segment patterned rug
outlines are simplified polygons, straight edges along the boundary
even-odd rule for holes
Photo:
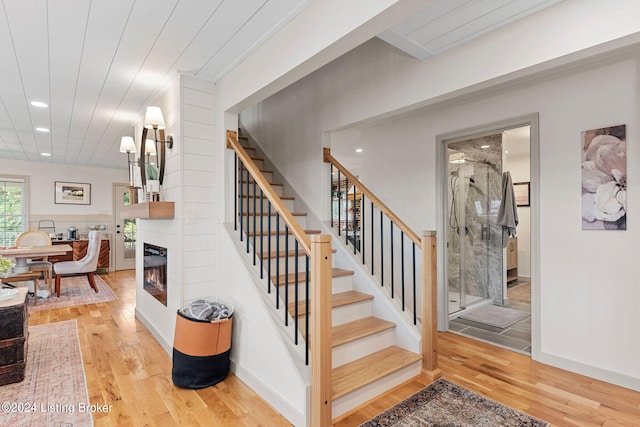
[[[2,407],[0,414],[0,425],[19,427],[62,426],[92,426],[93,422],[89,405],[88,393],[80,349],[77,322],[72,320],[29,327],[27,362],[25,370],[25,379],[21,382],[0,386],[0,400]]]
[[[117,298],[111,289],[98,274],[94,275],[99,292],[96,293],[90,286],[86,275],[76,276],[66,276],[61,279],[61,293],[59,298],[53,294],[47,298],[38,298],[37,305],[34,305],[33,298],[28,297],[28,306],[30,312],[97,303],[102,303],[112,301]],[[41,288],[46,287],[41,279],[39,286]]]
[[[428,426],[439,427],[443,426],[470,427],[482,426],[491,427],[503,426],[508,427],[548,427],[548,423],[517,411],[504,405],[486,398],[471,391],[451,383],[443,379],[440,379],[402,402],[378,416],[361,425],[361,427],[371,427],[392,426],[397,427],[420,426]]]

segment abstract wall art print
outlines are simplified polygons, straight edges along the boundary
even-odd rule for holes
[[[626,217],[627,213],[626,194],[626,125],[620,125],[609,127],[582,131],[582,230],[626,230]]]

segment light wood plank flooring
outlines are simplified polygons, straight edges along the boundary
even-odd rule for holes
[[[171,359],[142,324],[135,320],[135,282],[133,270],[100,276],[111,286],[118,297],[118,301],[33,313],[29,321],[31,325],[77,318],[91,404],[113,404],[113,412],[95,415],[95,426],[291,426],[288,422],[233,375],[215,386],[196,391],[178,389],[171,383]],[[440,366],[445,379],[473,390],[490,398],[551,422],[554,426],[640,426],[640,393],[567,372],[532,361],[530,357],[451,333],[439,333]],[[417,377],[336,421],[335,427],[356,426],[406,398],[428,384],[426,379]]]

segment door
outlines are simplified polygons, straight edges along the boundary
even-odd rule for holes
[[[136,237],[136,220],[132,218],[121,219],[120,214],[122,207],[130,205],[129,190],[128,185],[122,184],[114,184],[114,221],[115,237],[113,246],[115,270],[135,269]]]

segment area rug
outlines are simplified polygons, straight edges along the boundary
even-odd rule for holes
[[[529,313],[511,308],[487,304],[479,308],[459,316],[460,319],[472,321],[500,328],[506,328],[530,315]]]
[[[65,426],[93,426],[93,420],[90,410],[88,393],[80,348],[77,324],[75,320],[66,321],[29,327],[27,362],[25,370],[25,379],[21,382],[0,386],[0,400],[2,407],[0,414],[0,425],[18,427]]]
[[[472,427],[482,426],[489,427],[541,427],[548,426],[548,423],[486,398],[460,386],[451,383],[443,379],[440,379],[402,402],[378,416],[361,425],[361,427],[389,427],[428,426],[439,427],[443,426]]]
[[[512,286],[509,286],[507,290],[507,294],[510,301],[523,303],[527,304],[531,304],[531,287],[530,283],[519,283]]]
[[[115,300],[116,296],[110,288],[99,275],[94,275],[95,281],[99,291],[96,293],[90,286],[86,275],[80,276],[66,276],[61,279],[61,292],[60,297],[55,296],[55,293],[47,298],[37,298],[37,304],[34,304],[33,298],[29,297],[28,307],[30,312],[90,304],[107,302]],[[40,287],[44,286],[42,281],[40,281]]]

